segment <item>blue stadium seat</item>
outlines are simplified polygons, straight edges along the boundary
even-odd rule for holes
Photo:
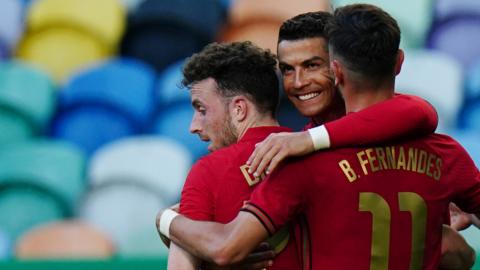
[[[423,97],[435,107],[439,116],[439,125],[437,131],[444,132],[457,127],[458,116],[463,100],[463,78],[462,69],[459,63],[452,57],[442,52],[427,50],[419,51],[405,51],[405,58],[402,69],[396,80],[396,89],[398,92],[409,93]]]
[[[479,98],[480,98],[480,61],[476,61],[466,72],[465,85],[465,99],[468,100]]]
[[[23,31],[23,22],[22,17],[23,9],[21,1],[17,0],[2,0],[0,3],[0,59],[2,58],[1,55],[7,56],[16,45]]]
[[[462,110],[459,121],[460,127],[466,129],[472,130],[476,131],[480,136],[480,98],[476,98],[478,99],[467,101]]]
[[[154,90],[155,72],[147,65],[137,60],[117,58],[100,64],[75,75],[68,83],[61,93],[60,98],[61,108],[70,108],[79,105],[84,105],[95,104],[107,106],[123,112],[141,127],[149,120],[154,109],[155,103],[155,94]]]
[[[188,150],[183,146],[177,142],[171,139],[159,136],[139,136],[125,139],[111,143],[99,149],[91,159],[88,171],[89,184],[94,186],[111,183],[122,182],[127,182],[133,184],[139,183],[146,186],[160,194],[166,203],[171,204],[178,202],[180,196],[180,192],[189,170],[192,164],[192,157]]]
[[[10,250],[11,243],[8,236],[4,231],[0,229],[0,261],[8,259],[10,256],[11,251]]]
[[[165,106],[172,102],[183,101],[190,102],[190,97],[189,90],[182,86],[181,82],[183,78],[182,69],[185,61],[183,59],[169,66],[161,72],[158,79],[157,88],[159,100],[159,103]]]
[[[120,112],[105,106],[91,106],[78,107],[67,111],[61,111],[53,123],[51,132],[53,137],[70,142],[74,144],[84,151],[85,154],[90,155],[103,145],[109,142],[122,138],[130,136],[138,132],[138,127],[134,125],[130,119]]]
[[[451,133],[451,136],[455,139],[465,148],[472,158],[477,166],[478,168],[480,165],[480,145],[479,134],[480,134],[479,130],[456,130]]]
[[[209,143],[201,141],[198,136],[189,132],[190,125],[193,114],[193,109],[190,102],[176,102],[160,109],[152,124],[152,133],[169,137],[177,141],[186,147],[192,153],[194,160],[195,160],[208,153],[207,147]]]
[[[12,142],[28,138],[36,134],[42,134],[49,124],[54,112],[56,104],[56,93],[52,82],[48,76],[42,72],[25,64],[15,61],[6,62],[0,63],[0,111],[2,111],[0,118],[0,127],[2,131],[0,135],[0,143]]]
[[[455,58],[467,69],[478,59],[480,59],[480,14],[460,14],[436,21],[435,21],[429,32],[427,47],[433,49],[442,51],[449,54]]]
[[[420,0],[422,1],[414,0],[399,1],[383,0],[366,0],[362,1],[354,0],[333,0],[335,7],[361,2],[376,5],[380,7],[392,15],[397,21],[400,27],[402,33],[401,42],[401,47],[406,49],[413,48],[423,48],[429,28],[433,19],[433,6],[434,0]]]
[[[435,20],[442,20],[446,18],[458,15],[473,14],[480,14],[480,2],[476,0],[436,0],[434,4]]]
[[[104,144],[114,140],[141,132],[145,125],[149,122],[154,110],[156,100],[154,87],[155,75],[154,71],[144,64],[130,59],[116,59],[104,63],[78,74],[67,85],[60,95],[60,103],[61,109],[54,122],[52,128],[53,136],[73,142],[82,148],[89,155]]]
[[[221,5],[215,0],[206,0],[202,1],[192,0],[162,1],[148,0],[140,4],[140,5],[130,17],[126,33],[123,39],[121,49],[122,55],[129,56],[141,59],[155,67],[157,71],[161,71],[167,66],[178,60],[191,55],[193,53],[198,51],[209,42],[213,40],[216,35],[223,17]]]

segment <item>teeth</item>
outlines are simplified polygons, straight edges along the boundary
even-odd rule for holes
[[[316,92],[312,92],[314,93],[310,93],[305,95],[299,95],[298,98],[303,101],[308,100],[320,95],[320,93]]]

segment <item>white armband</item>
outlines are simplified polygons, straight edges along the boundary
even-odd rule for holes
[[[312,140],[314,147],[315,150],[326,149],[330,147],[330,140],[328,132],[325,127],[326,126],[322,125],[314,128],[308,129],[308,131]]]
[[[160,218],[160,224],[159,228],[161,233],[165,235],[166,237],[170,238],[170,234],[169,231],[171,223],[175,217],[179,215],[178,213],[170,209],[166,209],[162,214]]]

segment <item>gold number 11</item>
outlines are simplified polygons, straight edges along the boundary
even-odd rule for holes
[[[371,251],[370,270],[388,270],[388,265],[390,241],[390,233],[391,213],[390,208],[386,200],[380,194],[369,192],[361,192],[359,202],[359,211],[364,211],[372,213],[372,242]],[[422,269],[426,229],[427,215],[427,206],[422,197],[415,193],[411,192],[400,192],[398,195],[399,211],[406,211],[411,213],[412,225],[412,241],[410,261],[410,270],[418,270]]]

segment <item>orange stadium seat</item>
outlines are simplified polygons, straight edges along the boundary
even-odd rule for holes
[[[77,221],[61,221],[47,224],[34,228],[22,235],[16,244],[15,251],[15,258],[20,259],[103,259],[112,257],[115,251],[113,243],[109,237],[93,227],[85,223]]]

